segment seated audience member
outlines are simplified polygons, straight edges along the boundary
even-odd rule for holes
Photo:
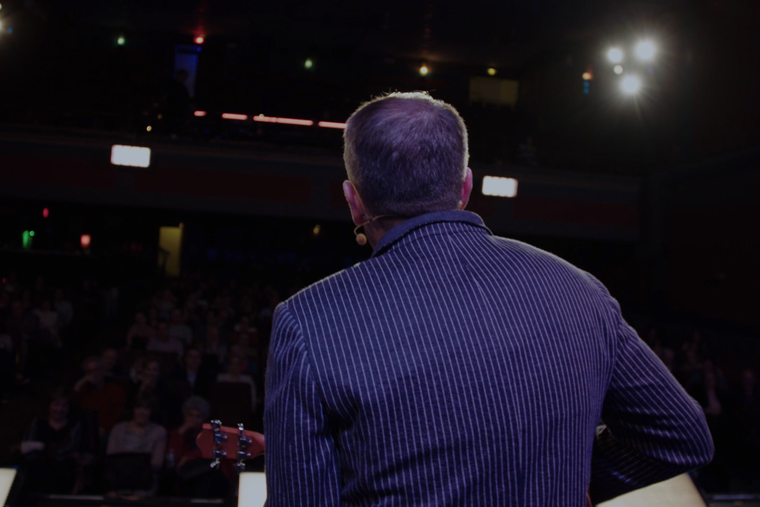
[[[141,492],[143,494],[155,493],[158,487],[158,474],[163,464],[167,438],[167,433],[164,427],[151,421],[152,412],[157,403],[155,398],[148,396],[140,396],[136,401],[131,420],[120,423],[114,426],[109,436],[106,452],[107,456],[131,453],[150,454],[150,464],[154,472],[153,485],[150,490]]]
[[[180,341],[183,345],[188,346],[192,343],[193,337],[193,333],[191,328],[185,324],[182,311],[179,309],[174,309],[171,313],[171,322],[169,326],[169,336]]]
[[[256,328],[251,325],[249,317],[244,315],[233,329],[233,333],[229,339],[230,343],[240,343],[244,342],[252,346],[256,346],[258,343],[258,333]]]
[[[15,350],[13,340],[10,335],[6,334],[0,322],[0,403],[6,403],[8,400],[8,395],[14,380],[15,358]]]
[[[251,399],[251,406],[255,411],[257,398],[256,388],[255,384],[250,376],[243,373],[243,359],[238,355],[230,355],[227,364],[227,373],[220,373],[217,377],[217,382],[223,382],[244,383],[250,385]]]
[[[202,356],[200,350],[196,348],[188,348],[185,352],[183,359],[174,369],[171,373],[171,379],[185,381],[190,383],[194,394],[200,396],[206,396],[210,385],[214,382],[215,373],[211,368],[203,364]]]
[[[224,497],[228,487],[231,469],[230,462],[225,462],[222,468],[223,475],[209,467],[210,460],[204,459],[201,452],[196,443],[196,436],[200,433],[203,423],[209,418],[210,406],[206,400],[197,395],[187,399],[183,406],[183,423],[179,428],[170,432],[167,447],[167,463],[170,467],[168,456],[172,457],[178,480],[179,493],[183,496],[199,498]]]
[[[243,340],[243,343],[235,344],[230,346],[228,356],[236,356],[240,358],[242,362],[242,372],[253,376],[258,373],[258,361],[257,363],[258,352],[255,348],[251,347]]]
[[[218,365],[222,364],[227,354],[227,346],[222,342],[218,328],[213,325],[209,325],[206,330],[206,339],[205,354],[208,355],[216,356]]]
[[[125,407],[125,392],[120,386],[106,379],[106,373],[101,359],[97,357],[90,357],[83,362],[84,376],[74,385],[72,399],[75,404],[84,409],[94,410],[98,416],[98,423],[101,435],[104,435],[110,431],[119,419]]]
[[[139,398],[148,396],[157,400],[157,404],[152,411],[152,421],[170,427],[179,423],[181,399],[179,401],[169,387],[166,378],[161,375],[161,367],[159,358],[148,356],[144,361],[138,372],[137,380],[130,391],[128,398],[127,408],[132,409]]]
[[[103,365],[106,379],[111,379],[124,377],[125,373],[118,364],[118,352],[112,348],[106,348],[101,354],[101,361]]]
[[[57,339],[59,332],[58,326],[59,324],[59,317],[57,312],[52,309],[52,304],[50,300],[44,299],[40,305],[40,307],[33,310],[33,314],[38,318],[38,329],[48,333]]]
[[[128,331],[126,339],[127,344],[127,348],[140,351],[146,350],[146,348],[151,339],[155,337],[156,332],[155,328],[148,324],[145,314],[139,311],[135,316],[134,322]]]
[[[150,352],[171,352],[176,353],[178,357],[183,356],[183,346],[181,342],[175,338],[172,338],[169,334],[169,330],[168,325],[164,322],[159,322],[156,334],[147,344],[146,350]]]
[[[53,309],[58,313],[58,323],[61,328],[65,328],[71,324],[74,318],[73,305],[71,301],[66,298],[62,289],[56,289],[53,298]]]
[[[82,438],[82,428],[80,423],[69,416],[69,401],[64,389],[60,388],[53,392],[46,416],[34,418],[21,443],[21,450],[24,460],[24,490],[29,493],[62,494],[70,494],[74,492],[78,461],[80,454]]]

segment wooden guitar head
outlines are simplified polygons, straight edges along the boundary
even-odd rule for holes
[[[201,433],[196,438],[196,442],[204,458],[211,459],[218,461],[225,459],[236,460],[239,464],[244,460],[258,456],[264,453],[265,447],[264,435],[260,433],[243,429],[241,424],[238,428],[221,426],[221,422],[217,421],[203,425]]]

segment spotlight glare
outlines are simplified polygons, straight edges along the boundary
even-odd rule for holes
[[[619,75],[623,73],[623,67],[620,65],[615,65],[614,69],[613,69],[615,73]]]
[[[146,128],[147,133],[148,132],[151,132],[152,130],[152,126],[148,125]]]
[[[638,58],[643,61],[651,61],[654,57],[656,50],[655,45],[650,41],[642,41],[637,44],[635,48],[635,53]]]
[[[490,76],[495,76],[497,72],[498,71],[494,68],[488,68],[487,70],[487,74]]]
[[[117,45],[121,46],[125,45],[125,37],[123,36],[119,36],[117,39]]]
[[[584,81],[588,81],[592,79],[592,73],[587,71],[582,74],[582,78]]]
[[[420,75],[425,76],[428,74],[429,70],[427,66],[423,64],[419,69],[419,71]]]
[[[640,79],[636,76],[625,76],[621,81],[621,89],[624,93],[629,95],[633,95],[640,91],[641,85]]]
[[[508,197],[515,197],[517,194],[518,180],[511,178],[492,176],[484,176],[482,184],[482,194],[487,196]]]
[[[620,63],[623,59],[623,51],[617,48],[612,48],[608,51],[607,55],[608,59],[613,63]]]
[[[314,66],[312,59],[309,58],[305,60],[304,66],[306,69],[310,69],[313,68],[313,64]]]
[[[194,42],[198,45],[202,45],[205,41],[205,36],[203,35],[197,35],[199,36],[195,37]]]

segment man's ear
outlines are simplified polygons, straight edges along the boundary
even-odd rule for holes
[[[466,171],[465,179],[464,180],[461,191],[460,207],[458,208],[463,210],[467,206],[473,187],[473,177],[472,170],[468,167]]]
[[[349,181],[347,180],[343,182],[343,192],[350,208],[353,221],[357,226],[364,224],[367,220],[366,210],[354,185]]]

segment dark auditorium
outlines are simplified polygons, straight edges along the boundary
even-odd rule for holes
[[[0,507],[689,507],[760,506],[760,234],[760,41],[760,2],[753,0],[336,1],[190,1],[0,0]]]

